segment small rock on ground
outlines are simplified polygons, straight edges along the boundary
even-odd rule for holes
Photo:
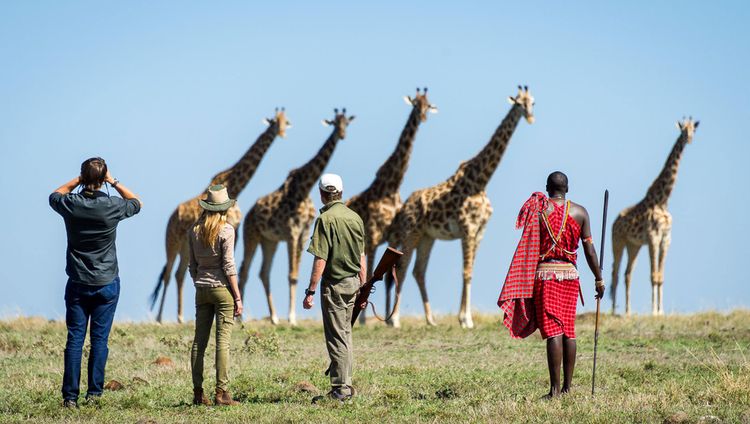
[[[162,366],[170,366],[174,365],[173,361],[168,357],[162,356],[158,356],[154,362],[154,364]]]
[[[125,387],[122,383],[116,380],[110,380],[104,385],[104,389],[107,390],[115,391],[124,389]]]
[[[317,393],[320,391],[319,390],[316,386],[311,383],[307,381],[302,381],[298,383],[297,383],[295,387],[296,392],[309,393]]]
[[[138,384],[149,385],[149,382],[141,377],[136,376],[132,378],[133,385],[134,384]]]

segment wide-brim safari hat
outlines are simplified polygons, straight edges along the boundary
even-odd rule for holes
[[[199,203],[202,208],[209,211],[224,211],[230,208],[235,204],[236,200],[229,198],[227,189],[223,184],[210,186],[207,191],[207,198],[204,200],[199,200]]]

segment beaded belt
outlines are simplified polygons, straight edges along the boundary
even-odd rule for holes
[[[568,280],[575,280],[579,278],[579,274],[576,268],[572,263],[566,262],[543,262],[538,264],[536,271],[535,278],[542,280],[548,280],[555,279],[559,281]]]

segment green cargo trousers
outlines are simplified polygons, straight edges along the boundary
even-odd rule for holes
[[[341,389],[345,394],[348,390],[347,386],[352,386],[352,373],[353,353],[351,320],[355,299],[360,286],[360,281],[358,275],[333,282],[323,281],[322,285],[321,302],[325,340],[331,363],[330,368],[331,387]]]
[[[224,287],[209,288],[205,287],[197,287],[195,299],[196,309],[195,334],[191,352],[191,359],[192,377],[194,389],[202,389],[205,351],[209,340],[214,316],[216,320],[216,353],[215,357],[216,365],[216,389],[228,390],[228,377],[229,347],[233,322],[234,300],[228,288]]]

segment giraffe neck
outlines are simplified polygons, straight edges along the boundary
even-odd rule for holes
[[[673,147],[669,155],[661,172],[648,189],[647,193],[642,202],[649,206],[661,206],[666,207],[670,196],[675,184],[679,165],[684,148],[689,141],[687,134],[684,130],[678,138]]]
[[[277,123],[273,123],[259,136],[253,144],[240,159],[239,161],[230,168],[216,175],[212,180],[211,184],[224,184],[227,188],[229,197],[235,199],[245,187],[254,174],[263,157],[278,134],[279,127]]]
[[[412,150],[415,137],[419,126],[421,122],[420,113],[417,108],[413,108],[402,131],[397,145],[393,152],[377,171],[375,179],[365,192],[374,198],[380,198],[386,195],[398,192],[406,171]]]
[[[293,203],[297,203],[301,202],[309,196],[310,191],[320,177],[323,171],[327,165],[340,138],[338,131],[335,128],[331,134],[313,158],[309,160],[306,164],[290,172],[284,184],[287,191],[286,199]]]
[[[478,154],[463,165],[464,174],[455,185],[465,185],[469,192],[474,193],[484,190],[497,167],[522,116],[522,108],[517,105],[513,105],[486,145]]]

